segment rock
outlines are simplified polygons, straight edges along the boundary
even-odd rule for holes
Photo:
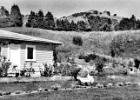
[[[120,82],[116,83],[116,85],[117,87],[124,86],[124,83],[123,82]]]
[[[4,94],[0,93],[0,97],[1,96]]]
[[[88,73],[87,77],[82,77],[78,76],[77,79],[82,83],[89,83],[90,84],[94,82],[94,79],[92,75],[91,77]]]
[[[19,94],[24,93],[23,91],[16,91],[15,94]]]
[[[132,85],[132,83],[130,82],[126,82],[123,84],[128,85]]]
[[[44,90],[40,87],[41,88],[38,88],[39,93],[40,92]]]
[[[12,93],[10,92],[6,92],[2,93],[2,95],[10,95]]]
[[[48,89],[44,89],[44,91],[48,91]]]
[[[96,87],[101,88],[105,87],[104,86],[103,84],[99,83],[96,85]]]
[[[58,84],[54,84],[56,85],[51,86],[51,89],[56,90],[60,89],[62,87]]]
[[[113,83],[109,83],[105,86],[109,87],[113,87]]]

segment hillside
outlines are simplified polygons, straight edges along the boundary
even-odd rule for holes
[[[128,31],[110,32],[74,32],[56,31],[46,30],[34,28],[2,28],[2,29],[11,31],[23,34],[31,35],[40,37],[49,39],[56,40],[63,42],[65,44],[57,48],[61,56],[61,60],[69,55],[77,56],[80,54],[95,52],[103,54],[111,55],[110,54],[111,48],[110,50],[111,45],[113,45],[115,49],[115,50],[119,48],[121,50],[117,52],[121,53],[116,55],[118,56],[125,57],[134,57],[138,56],[139,58],[140,50],[140,32],[139,30],[135,31]],[[72,41],[74,36],[78,36],[81,37],[83,41],[83,45],[82,46],[74,45]],[[118,44],[120,45],[115,45]]]
[[[108,11],[104,11],[102,12],[95,10],[92,10],[88,11],[82,12],[71,14],[73,15],[61,17],[60,19],[63,20],[67,19],[69,22],[74,21],[76,23],[79,21],[84,21],[87,25],[87,27],[90,27],[93,31],[97,31],[102,30],[99,28],[105,27],[106,23],[107,25],[110,24],[111,24],[112,29],[110,30],[115,30],[113,29],[117,26],[115,25],[118,25],[122,18],[122,17],[117,16],[117,14],[110,15],[112,14]],[[111,23],[107,21],[109,21],[110,19]]]

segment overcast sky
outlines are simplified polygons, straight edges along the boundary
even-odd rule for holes
[[[85,11],[89,10],[94,9],[101,11],[107,10],[111,11],[112,14],[116,13],[117,15],[122,16],[130,17],[132,14],[136,15],[140,20],[140,0],[0,0],[0,6],[5,6],[9,11],[13,4],[15,4],[19,5],[20,9],[23,15],[24,14],[29,14],[29,13],[31,10],[35,11],[39,11],[37,10],[42,9],[45,14],[47,11],[51,11],[54,15],[56,17],[60,17],[69,15],[75,12]]]

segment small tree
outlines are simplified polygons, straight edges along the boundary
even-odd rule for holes
[[[96,58],[95,63],[96,67],[96,71],[97,69],[98,73],[102,73],[103,71],[104,63],[105,63],[103,59],[101,58]]]
[[[73,19],[70,24],[70,30],[72,31],[76,31],[77,29],[77,25],[78,24],[74,23]]]
[[[13,23],[13,26],[17,27],[15,26],[21,27],[23,23],[22,19],[22,15],[18,6],[19,5],[14,5],[11,7],[11,11],[10,18]]]
[[[39,28],[43,28],[44,26],[44,14],[42,10],[39,10],[37,14],[37,25]]]
[[[2,56],[0,56],[0,75],[1,77],[6,76],[7,76],[7,74],[9,67],[11,64],[12,63],[8,61],[7,62],[6,57]]]
[[[44,22],[44,28],[49,29],[54,29],[55,28],[55,24],[53,14],[50,12],[48,12],[45,17]]]
[[[1,15],[4,16],[9,16],[9,11],[3,6],[2,5],[0,9],[1,11]]]
[[[36,20],[35,16],[36,18],[35,12],[31,11],[29,16],[28,19],[27,24],[26,22],[26,27],[34,27],[36,21],[34,20]]]

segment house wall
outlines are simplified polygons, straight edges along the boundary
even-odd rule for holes
[[[1,49],[1,55],[7,57],[8,57],[8,45],[4,45],[6,46],[2,46]]]
[[[25,43],[22,43],[21,46],[21,51],[20,49],[21,57],[21,67],[23,67],[26,61],[27,63],[28,61],[27,62],[25,58],[26,58],[26,45],[33,45],[34,46],[35,44],[36,48],[36,61],[34,62],[41,63],[47,63],[49,65],[53,65],[53,61],[54,63],[53,58],[53,49],[54,49],[53,45],[49,44],[48,45],[46,44],[42,44],[28,43],[29,44]]]
[[[31,43],[27,42],[25,43],[21,43],[20,46],[20,62],[21,66],[19,68],[23,69],[21,68],[23,68],[25,63],[27,62],[26,59],[26,45],[31,45],[36,46],[36,61],[33,62],[40,63],[47,63],[49,65],[53,65],[54,61],[52,60],[54,59],[53,56],[53,51],[55,46],[51,44],[47,44],[35,43]],[[2,55],[7,57],[8,59],[9,53],[9,49],[8,45],[4,45],[6,46],[2,46],[1,51],[1,53]]]

